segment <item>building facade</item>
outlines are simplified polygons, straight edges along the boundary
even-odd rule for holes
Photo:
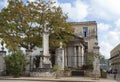
[[[94,52],[94,47],[97,42],[98,44],[98,40],[97,35],[98,37],[97,32],[97,23],[94,21],[87,21],[89,22],[85,22],[73,23],[72,25],[74,29],[75,29],[74,34],[83,38],[84,38],[86,46],[85,44],[85,47],[86,52]]]
[[[66,49],[65,60],[65,66],[70,67],[79,67],[83,65],[84,64],[85,64],[89,63],[89,59],[94,56],[93,55],[93,54],[90,53],[100,54],[99,53],[98,39],[97,35],[98,37],[97,32],[97,25],[96,21],[88,21],[86,22],[74,22],[70,23],[74,29],[74,35],[83,39],[84,40],[80,40],[76,41],[75,38],[73,42],[72,40],[68,45]]]
[[[85,43],[83,38],[75,36],[75,38],[71,40],[67,43],[67,47],[65,49],[64,59],[66,60],[64,60],[65,64],[64,62],[65,66],[65,67],[76,68],[77,68],[81,67],[84,63],[84,44],[85,46],[84,42]]]
[[[120,44],[118,44],[115,48],[111,50],[110,55],[110,61],[109,59],[110,66],[111,71],[112,70],[117,69],[120,74]]]

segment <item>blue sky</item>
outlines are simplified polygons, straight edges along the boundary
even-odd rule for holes
[[[102,54],[107,58],[111,57],[110,56],[110,51],[116,46],[120,43],[120,3],[119,5],[120,1],[120,0],[53,0],[56,1],[56,5],[60,5],[62,8],[64,13],[68,13],[68,17],[69,17],[68,21],[78,22],[85,21],[96,21],[98,25],[98,36],[99,40],[100,52]],[[0,0],[0,9],[1,9],[7,5],[7,0]],[[36,1],[34,0],[28,0],[31,1]]]

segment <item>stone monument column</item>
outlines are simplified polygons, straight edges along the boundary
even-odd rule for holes
[[[61,70],[64,70],[64,49],[62,47],[62,42],[60,42],[60,49],[59,47],[56,51],[56,65],[59,65],[61,68]]]
[[[25,70],[25,75],[28,76],[30,75],[31,65],[31,63],[32,59],[31,61],[32,55],[32,49],[31,51],[30,46],[28,46],[28,49],[26,51],[26,60],[28,64],[26,65]]]
[[[43,62],[45,64],[50,64],[50,63],[49,56],[50,58],[49,49],[49,33],[47,32],[43,32],[43,53],[44,57]]]
[[[44,27],[43,32],[42,39],[43,37],[43,67],[46,68],[51,68],[52,66],[50,59],[49,46],[49,28],[45,27],[47,26],[47,22]]]
[[[6,51],[4,51],[4,47],[2,45],[2,50],[0,52],[0,75],[5,75],[6,66],[5,63],[4,57],[6,56]]]
[[[94,54],[98,55],[96,56],[98,57],[94,57],[93,66],[93,72],[95,79],[99,78],[101,74],[100,73],[100,65],[99,54],[99,50],[100,46],[99,48],[98,43],[96,39],[95,44],[93,48],[94,48]]]
[[[100,47],[98,45],[97,39],[94,44],[94,48],[93,46],[94,52],[95,54],[99,54],[99,49]]]

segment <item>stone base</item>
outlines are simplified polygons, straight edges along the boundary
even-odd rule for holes
[[[26,76],[30,76],[30,71],[25,71],[24,75]]]
[[[43,64],[43,68],[48,68],[48,69],[52,68],[52,65],[50,64]]]
[[[55,76],[55,72],[30,72],[30,76],[35,77],[54,77]]]
[[[7,73],[3,70],[0,71],[0,76],[2,76],[6,74]]]

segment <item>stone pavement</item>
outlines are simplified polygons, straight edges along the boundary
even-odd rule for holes
[[[96,80],[94,78],[86,77],[61,77],[57,79],[56,79],[52,77],[46,77],[48,78],[42,77],[44,78],[40,77],[21,77],[17,78],[9,77],[0,77],[0,80],[20,80],[33,81],[46,81],[59,82],[120,82],[112,79],[105,79],[101,78]]]
[[[120,82],[120,74],[118,74],[117,73],[116,78],[114,78],[114,74],[108,74],[107,77],[109,79],[116,79],[118,82]]]

